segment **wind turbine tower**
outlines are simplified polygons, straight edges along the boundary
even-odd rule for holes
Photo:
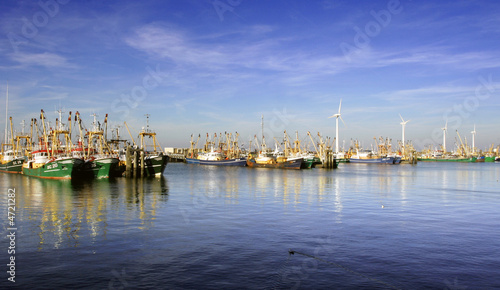
[[[446,127],[442,128],[443,132],[443,153],[444,153],[448,152],[446,150],[446,136],[447,126],[447,122],[446,120],[445,126]]]
[[[404,155],[405,147],[405,127],[406,125],[410,120],[405,121],[402,117],[400,113],[399,115],[402,121],[400,124],[402,125],[402,142],[403,152],[402,152]]]
[[[475,126],[474,124],[474,129],[475,130],[471,131],[472,137],[472,153],[475,153],[475,139],[476,131]]]
[[[328,118],[336,118],[336,137],[335,152],[336,154],[339,153],[339,119],[345,124],[342,118],[341,117],[341,106],[342,100],[341,98],[339,106],[338,113],[331,116]]]

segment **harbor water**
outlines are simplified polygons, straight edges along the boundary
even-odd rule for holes
[[[389,165],[341,164],[338,169],[280,170],[238,167],[232,168],[173,163],[168,165],[162,178],[79,181],[47,180],[12,174],[0,174],[2,237],[0,261],[3,266],[1,288],[12,287],[27,289],[134,289],[391,289],[500,289],[500,164],[422,163],[416,165]],[[15,278],[10,280],[9,265],[11,257],[15,258]],[[8,253],[14,232],[15,253]],[[9,209],[9,195],[15,200],[15,209]],[[9,219],[9,212],[15,213],[15,218]]]

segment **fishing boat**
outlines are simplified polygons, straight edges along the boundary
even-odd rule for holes
[[[476,162],[477,157],[445,157],[447,156],[440,158],[424,157],[418,158],[418,161],[429,162]]]
[[[417,158],[418,161],[429,162],[476,162],[477,158],[478,157],[470,156],[463,156],[461,151],[449,154],[439,150],[435,150],[437,151],[429,151],[426,153],[418,157]]]
[[[14,150],[5,150],[0,156],[0,172],[9,173],[22,173],[22,166],[26,159],[26,157],[20,157],[16,156]]]
[[[378,155],[371,151],[365,150],[357,150],[356,154],[353,154],[350,158],[350,163],[354,163],[385,164],[399,164],[401,161],[401,159],[397,157],[393,156],[382,156]]]
[[[209,165],[230,166],[245,166],[246,164],[246,159],[244,158],[225,158],[221,152],[217,152],[212,150],[211,152],[204,153],[199,155],[198,158],[198,163],[202,165]]]
[[[260,145],[257,137],[255,134],[255,140],[258,148],[260,146],[260,151],[256,154],[249,154],[246,162],[248,167],[255,168],[267,168],[290,169],[301,169],[303,158],[288,158],[284,153],[279,151],[276,144],[276,149],[273,151],[266,145],[263,127],[264,127],[263,116],[262,117],[262,141]],[[285,141],[286,139],[286,130],[285,132]]]
[[[378,144],[377,142],[378,152],[374,152],[371,150],[363,150],[359,149],[359,144],[357,141],[355,144],[355,149],[356,153],[350,156],[350,163],[357,163],[380,164],[401,164],[401,157],[392,151],[392,147],[390,143],[390,140],[380,137]]]
[[[51,157],[51,150],[43,149],[32,151],[33,158],[24,163],[23,166],[22,171],[24,175],[49,179],[70,179],[81,175],[81,170],[83,166],[84,162],[82,159],[60,156],[62,157]]]
[[[288,160],[288,159],[280,161],[274,156],[272,152],[260,152],[255,158],[251,153],[246,161],[248,167],[255,168],[268,168],[291,169],[301,169],[302,162],[302,158]]]
[[[423,155],[418,158],[419,161],[429,162],[476,162],[478,158],[471,153],[473,153],[470,147],[462,141],[462,139],[458,131],[456,132],[460,142],[454,152],[450,153],[445,152],[444,147],[443,151],[437,150],[429,154]]]
[[[87,138],[87,146],[83,148],[83,142],[79,138],[78,147],[74,149],[74,152],[81,152],[85,161],[83,169],[83,175],[90,177],[99,179],[119,176],[120,174],[118,169],[120,161],[117,154],[112,151],[106,142],[105,131],[100,126],[99,122],[97,122],[97,114],[91,114],[94,118],[92,125],[92,129],[85,134]],[[79,124],[80,136],[82,136],[82,123],[78,111],[75,115],[75,121]],[[107,132],[107,119],[108,115],[106,114],[104,122]]]
[[[156,133],[149,128],[149,114],[146,114],[147,119],[147,123],[146,128],[143,128],[139,134],[140,144],[140,149],[144,150],[144,175],[147,176],[154,177],[154,176],[158,177],[162,175],[167,165],[168,161],[168,156],[163,153],[159,144],[156,138]],[[147,150],[152,146],[152,152]],[[150,143],[147,143],[149,139]]]
[[[350,158],[348,153],[347,155],[345,152],[339,152],[335,154],[335,159],[336,159],[338,163],[346,163],[350,162]]]
[[[191,164],[200,164],[200,160],[196,158],[190,158],[188,157],[185,159],[186,163]]]
[[[0,155],[0,172],[9,173],[22,173],[22,164],[28,159],[25,155],[28,146],[30,146],[29,137],[24,135],[24,127],[23,130],[23,134],[14,138],[14,134],[12,122],[12,117],[10,117],[10,125],[11,131],[9,142],[11,143],[6,143],[2,144],[2,148]],[[23,149],[20,141],[25,138],[27,138]],[[6,140],[8,139],[6,134]]]
[[[5,133],[4,142],[1,146],[0,159],[0,172],[9,173],[22,173],[22,165],[26,159],[26,157],[19,154],[21,150],[17,150],[21,148],[16,148],[16,143],[14,140],[14,134],[12,122],[12,117],[9,118],[10,122],[10,138],[8,138],[8,122],[7,124],[8,116],[8,84],[7,82],[6,97],[6,109],[5,114],[6,118],[5,127]]]
[[[296,159],[302,159],[301,169],[309,169],[316,165],[320,160],[313,154],[302,148],[301,143],[298,136],[298,131],[296,131],[296,137],[292,148],[290,143],[290,139],[287,134],[285,129],[284,134],[284,141],[285,149],[284,153],[288,161],[292,161]]]
[[[476,159],[475,163],[476,162],[483,162],[484,164],[485,160],[485,156],[479,156],[475,157]]]
[[[84,163],[83,159],[73,157],[71,152],[72,146],[69,131],[64,128],[61,120],[56,118],[56,129],[51,130],[47,135],[44,112],[42,109],[40,117],[43,125],[43,136],[39,141],[37,146],[32,153],[32,158],[23,164],[22,171],[24,175],[42,178],[53,179],[70,179],[80,175]]]
[[[492,155],[486,155],[485,158],[485,162],[495,162],[496,156]]]
[[[115,177],[123,176],[126,169],[126,148],[130,143],[126,140],[120,138],[120,126],[116,126],[116,127],[112,129],[112,136],[110,140],[107,140],[107,145],[110,149],[113,155],[117,156],[119,162],[114,171],[111,175]]]
[[[196,158],[194,156],[195,147],[194,149],[195,142],[193,142],[193,137],[191,134],[191,140],[190,157],[186,158],[186,162],[189,164],[212,165],[217,166],[246,166],[246,160],[239,148],[238,143],[238,138],[239,134],[236,132],[233,139],[232,134],[225,132],[225,140],[223,139],[222,134],[219,134],[219,138],[217,140],[217,134],[214,134],[214,139],[210,140],[208,132],[205,146],[205,151],[198,152]],[[218,149],[214,150],[217,142]],[[207,148],[210,148],[210,151],[206,151]]]

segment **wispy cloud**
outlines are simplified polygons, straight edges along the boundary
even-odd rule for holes
[[[12,60],[22,65],[27,66],[41,66],[49,68],[59,67],[60,68],[75,68],[76,66],[68,62],[66,58],[56,54],[47,52],[41,53],[25,53],[17,52],[19,53],[14,53],[10,55]]]

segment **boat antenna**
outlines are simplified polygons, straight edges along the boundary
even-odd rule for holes
[[[22,133],[20,134],[24,135],[25,133],[25,120],[21,120],[23,121],[20,123],[22,126]]]
[[[63,130],[62,115],[63,112],[60,106],[59,110],[56,110],[56,114],[57,112],[59,116],[59,121],[58,128],[55,129],[61,131]]]
[[[92,124],[93,128],[92,130],[95,132],[99,130],[99,127],[97,123],[98,123],[97,120],[98,115],[95,113],[91,114],[90,116],[94,117],[94,120]]]
[[[149,132],[149,120],[150,114],[145,114],[145,115],[147,119],[146,133],[147,132]]]
[[[262,142],[261,147],[265,147],[264,148],[266,147],[265,143],[264,130],[264,117],[262,113],[261,118],[261,124],[262,138]]]

